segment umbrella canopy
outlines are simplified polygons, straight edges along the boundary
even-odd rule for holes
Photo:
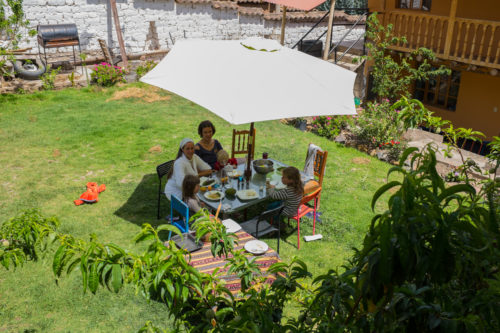
[[[284,6],[301,10],[308,11],[318,6],[324,2],[326,1],[324,0],[265,0],[263,1],[268,2]]]
[[[179,40],[172,49],[158,65],[141,79],[141,81],[175,93],[204,107],[232,124],[241,124],[285,118],[324,115],[351,115],[356,113],[354,103],[353,89],[355,73],[301,52],[284,47],[272,40],[254,38],[241,41],[237,40],[224,40],[217,41],[205,40]]]

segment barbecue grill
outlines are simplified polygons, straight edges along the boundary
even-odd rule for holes
[[[81,50],[80,43],[77,29],[76,24],[60,24],[56,25],[38,25],[37,29],[38,33],[37,39],[38,41],[38,48],[40,54],[40,46],[42,46],[44,50],[45,66],[47,66],[47,58],[46,49],[48,48],[63,47],[72,46],[73,50],[74,63],[76,67],[76,63],[75,46],[79,46],[78,47],[81,54]]]

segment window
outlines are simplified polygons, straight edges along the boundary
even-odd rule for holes
[[[424,103],[451,111],[455,111],[456,109],[457,100],[460,82],[460,72],[453,70],[450,76],[440,76],[432,78],[427,81],[417,81],[415,85],[414,97]]]
[[[430,11],[431,5],[431,0],[400,0],[397,4],[397,8],[408,9],[422,10],[426,11]]]

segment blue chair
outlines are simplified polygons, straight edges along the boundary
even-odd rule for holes
[[[175,226],[183,233],[189,233],[189,208],[186,204],[174,195],[172,193],[171,197],[171,201],[170,218],[171,224]],[[174,221],[173,217],[174,211],[181,215],[181,219]],[[170,231],[168,239],[170,240],[171,232]]]

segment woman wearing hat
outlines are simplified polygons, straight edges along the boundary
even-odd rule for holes
[[[168,175],[168,180],[165,189],[165,194],[170,201],[172,193],[180,199],[182,198],[182,185],[185,175],[191,175],[206,176],[212,173],[211,167],[198,156],[194,154],[194,142],[191,138],[186,138],[181,141],[176,159],[172,168]]]

